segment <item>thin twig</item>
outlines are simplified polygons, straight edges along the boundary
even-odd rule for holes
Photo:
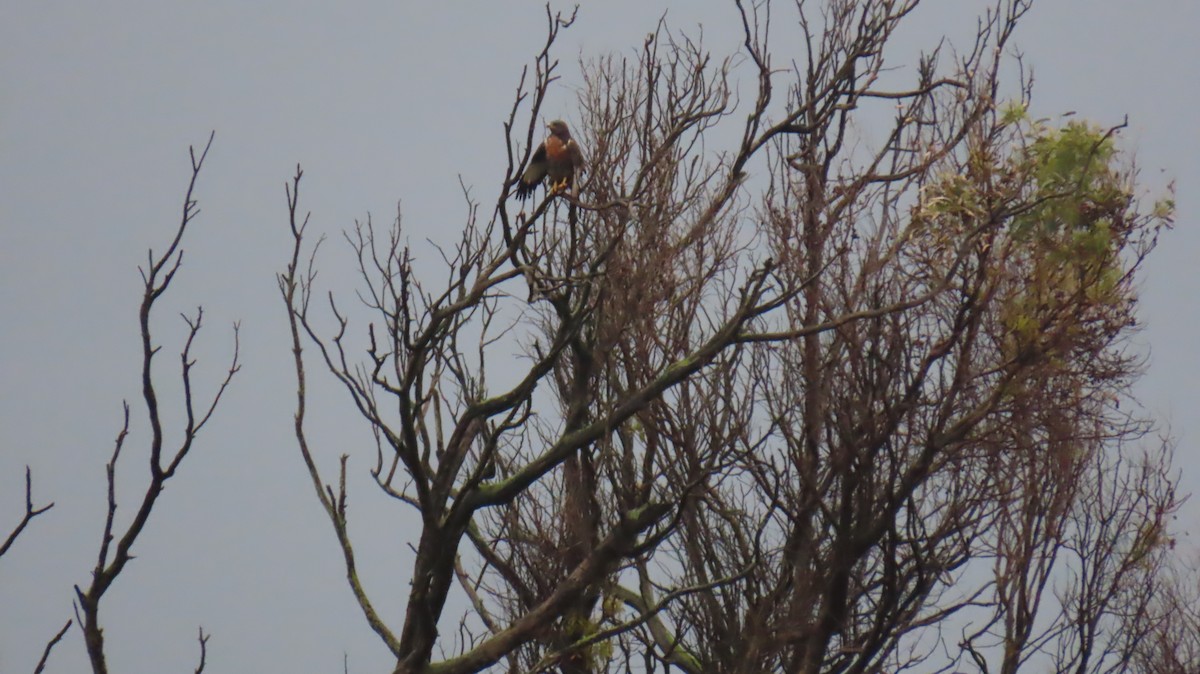
[[[206,635],[201,626],[198,631],[198,638],[200,649],[200,658],[198,666],[195,670],[195,674],[202,674],[205,667],[206,661],[207,643],[211,635]]]
[[[34,674],[40,674],[44,669],[47,661],[52,650],[58,643],[73,624],[73,620],[69,619],[53,638],[47,644],[40,659],[35,667]]]
[[[17,538],[33,518],[44,513],[49,510],[54,506],[54,501],[40,508],[33,507],[31,469],[27,464],[26,468],[25,485],[25,512],[21,521],[9,535],[0,547],[0,557],[2,557],[10,548]]]

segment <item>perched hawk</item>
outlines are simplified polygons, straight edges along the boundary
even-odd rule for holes
[[[583,169],[584,162],[583,153],[579,146],[571,137],[566,123],[561,120],[554,120],[547,125],[550,134],[534,153],[528,166],[517,184],[516,195],[519,200],[525,200],[532,194],[536,186],[549,176],[550,182],[549,191],[552,193],[572,187],[575,173]]]

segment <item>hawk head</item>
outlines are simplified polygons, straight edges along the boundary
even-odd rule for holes
[[[548,123],[547,127],[552,135],[564,141],[568,141],[571,137],[567,124],[562,120],[554,120]]]

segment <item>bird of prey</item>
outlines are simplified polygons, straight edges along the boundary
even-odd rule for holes
[[[518,182],[516,189],[516,195],[519,200],[523,201],[531,195],[537,185],[548,177],[550,181],[549,191],[551,194],[573,187],[575,174],[583,168],[584,158],[580,146],[571,137],[565,121],[555,120],[547,124],[550,134],[534,153],[528,166]]]

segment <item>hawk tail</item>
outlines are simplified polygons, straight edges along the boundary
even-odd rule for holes
[[[536,187],[537,183],[527,183],[520,179],[517,183],[515,193],[518,200],[523,201],[527,200],[533,193]]]

